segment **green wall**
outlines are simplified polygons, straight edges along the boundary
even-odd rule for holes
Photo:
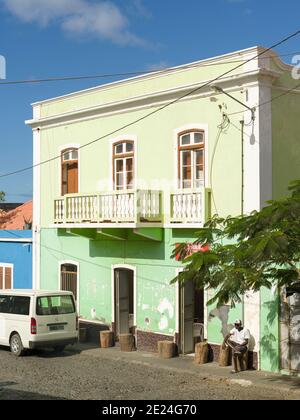
[[[42,229],[41,234],[41,289],[57,289],[59,285],[59,264],[63,261],[73,261],[79,263],[80,305],[80,315],[84,318],[91,321],[99,321],[108,324],[112,322],[112,288],[111,283],[112,265],[125,264],[136,267],[137,281],[137,294],[136,298],[137,310],[137,327],[143,330],[172,335],[175,333],[176,321],[176,285],[170,285],[170,281],[176,276],[176,269],[182,265],[171,258],[173,245],[182,241],[192,242],[195,238],[193,231],[188,238],[185,232],[178,232],[166,229],[164,241],[160,242],[145,241],[137,237],[128,241],[100,240],[91,240],[77,236],[72,236],[65,234],[58,234],[57,229]]]
[[[261,369],[265,371],[271,371],[275,372],[279,371],[280,355],[279,349],[280,347],[279,339],[280,341],[279,330],[279,295],[276,290],[275,293],[265,288],[261,289],[260,329],[261,333],[260,344],[260,357]]]
[[[299,116],[300,102],[300,95],[295,93],[290,93],[280,98],[273,101],[272,106],[272,124],[273,146],[273,199],[281,198],[287,194],[289,184],[291,181],[300,179],[300,120]],[[275,83],[279,86],[284,86],[288,89],[292,89],[298,82],[292,79],[289,72]],[[272,89],[272,98],[274,99],[279,95],[284,93],[281,89]]]
[[[209,171],[213,176],[212,180],[214,195],[212,213],[218,212],[224,216],[241,214],[241,133],[235,127],[231,126],[218,137],[218,126],[222,119],[218,106],[219,102],[215,103],[206,98],[179,103],[117,134],[126,138],[132,135],[137,136],[137,146],[136,155],[137,159],[136,178],[141,189],[160,189],[165,191],[163,209],[167,211],[170,198],[169,192],[177,189],[177,157],[174,131],[184,126],[196,124],[207,125],[208,129],[208,135],[206,139],[206,148],[208,152]],[[145,115],[148,111],[140,110],[121,114],[117,116],[104,116],[94,119],[41,130],[41,161],[47,161],[50,157],[59,156],[61,148],[66,145],[73,144],[83,145],[106,134],[132,121]],[[84,194],[111,190],[112,173],[111,164],[111,136],[80,150],[80,192]],[[60,158],[41,166],[41,227],[48,227],[54,224],[54,200],[60,197]],[[240,109],[236,102],[228,100],[230,104],[230,111],[234,112]],[[243,100],[243,96],[236,91],[235,96]],[[211,187],[210,179],[206,179],[206,187]]]

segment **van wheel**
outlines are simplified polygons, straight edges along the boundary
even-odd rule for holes
[[[55,346],[54,348],[54,352],[57,353],[61,353],[65,350],[65,346],[61,345],[62,346]]]
[[[15,334],[11,337],[10,342],[10,348],[11,352],[14,356],[19,357],[23,355],[24,353],[24,349],[20,336],[17,334]]]

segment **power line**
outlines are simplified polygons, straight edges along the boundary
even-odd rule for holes
[[[298,84],[284,92],[274,97],[270,100],[267,101],[260,104],[255,107],[257,109],[269,104],[291,93],[294,93],[295,89],[300,88],[300,83]],[[246,112],[243,110],[228,114],[228,116],[236,115]]]
[[[189,64],[177,67],[169,67],[161,69],[145,70],[139,70],[130,72],[110,73],[97,74],[93,75],[74,76],[70,76],[52,77],[37,79],[29,79],[6,81],[0,81],[0,85],[6,86],[11,85],[32,84],[47,83],[63,81],[75,81],[96,79],[103,78],[111,78],[118,77],[135,76],[156,73],[162,74],[166,72],[181,70],[192,68],[196,68],[216,66],[230,64],[242,63],[247,63],[246,59],[236,60],[226,61],[215,63],[199,63]],[[292,56],[300,54],[300,52],[292,52],[294,53],[281,54],[266,56],[260,59],[267,59],[276,57],[283,57]]]
[[[120,127],[113,131],[91,141],[79,147],[78,150],[81,150],[100,141],[117,133],[142,121],[156,114],[170,106],[193,94],[215,82],[223,78],[234,71],[240,68],[246,64],[260,57],[269,51],[281,45],[300,34],[300,30],[297,31],[286,37],[270,47],[266,49],[255,56],[249,59],[244,62],[239,64],[233,68],[228,70],[211,80],[193,89],[189,92],[180,96],[177,98],[158,108],[131,122]],[[28,171],[45,164],[61,158],[61,154],[53,157],[43,161],[37,164],[17,170],[4,174],[0,175],[0,179],[3,178],[19,174]]]

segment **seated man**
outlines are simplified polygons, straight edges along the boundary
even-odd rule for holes
[[[248,329],[244,328],[241,320],[236,320],[234,324],[234,329],[231,330],[224,340],[223,346],[229,346],[232,350],[233,354],[234,366],[234,370],[232,373],[238,373],[238,361],[239,359],[240,366],[242,371],[247,368],[244,364],[243,356],[248,350],[248,346],[250,338],[250,333]]]

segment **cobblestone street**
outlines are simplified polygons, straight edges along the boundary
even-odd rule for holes
[[[294,388],[277,389],[273,386],[258,386],[238,376],[232,377],[227,369],[223,379],[208,375],[198,366],[193,365],[192,360],[173,359],[170,363],[165,363],[153,355],[137,353],[123,355],[118,349],[107,350],[82,348],[78,346],[69,348],[63,355],[59,356],[47,351],[30,353],[23,358],[15,359],[8,350],[0,348],[0,399],[85,399],[104,400],[108,399],[125,400],[138,400],[142,399],[151,400],[211,400],[224,399],[228,400],[245,399],[299,399],[298,387]],[[254,372],[249,375],[258,375]]]

